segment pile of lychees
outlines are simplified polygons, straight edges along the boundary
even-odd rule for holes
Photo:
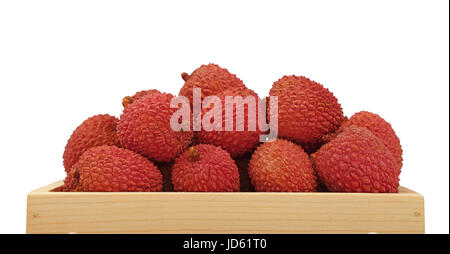
[[[187,98],[192,106],[194,88],[201,88],[201,100],[214,94],[222,104],[219,112],[207,112],[211,109],[202,109],[201,115],[212,114],[216,116],[225,115],[228,101],[224,98],[231,96],[253,96],[258,103],[264,102],[268,106],[267,121],[271,120],[271,115],[277,114],[278,138],[260,143],[260,136],[264,133],[260,128],[228,131],[206,130],[173,130],[170,120],[177,109],[171,106],[171,102],[176,96],[153,89],[139,92],[132,96],[125,97],[122,102],[124,109],[120,119],[109,115],[96,115],[84,121],[73,133],[66,146],[64,154],[64,165],[67,175],[61,191],[110,192],[155,191],[229,192],[234,191],[295,192],[331,191],[336,192],[398,192],[399,176],[402,165],[402,149],[399,140],[390,124],[376,114],[363,111],[346,118],[336,97],[320,84],[302,76],[284,76],[273,84],[269,98],[277,98],[277,105],[261,100],[255,92],[247,88],[239,78],[213,63],[201,66],[190,74],[182,73],[184,85],[178,94]],[[244,121],[244,127],[249,124],[249,118],[237,116],[236,108],[230,107],[234,110],[233,121]],[[225,117],[220,121],[225,125]]]

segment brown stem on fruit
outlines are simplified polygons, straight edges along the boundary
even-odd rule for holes
[[[181,75],[181,76],[184,81],[187,81],[190,77],[190,75],[185,72],[184,71]]]
[[[126,108],[133,102],[132,98],[128,96],[127,96],[123,98],[122,103],[123,107]]]
[[[189,159],[191,162],[195,162],[199,160],[200,159],[200,155],[198,151],[199,150],[197,150],[193,147],[192,146],[189,150]]]
[[[70,172],[70,174],[73,176],[71,177],[78,178],[79,177],[77,168],[73,167]]]

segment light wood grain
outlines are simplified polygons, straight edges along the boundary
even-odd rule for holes
[[[61,181],[28,193],[27,233],[209,233],[389,233],[424,233],[424,201],[421,195],[405,188],[401,188],[398,194],[339,193],[171,193],[67,193],[50,191],[61,185]]]

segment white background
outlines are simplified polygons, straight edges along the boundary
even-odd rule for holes
[[[63,149],[74,128],[91,115],[105,113],[121,116],[121,98],[143,89],[154,88],[177,94],[183,83],[179,73],[190,72],[201,64],[213,62],[229,69],[261,96],[266,96],[273,82],[286,74],[304,75],[323,84],[338,97],[347,117],[360,110],[368,110],[379,114],[392,124],[401,140],[404,151],[404,165],[401,176],[401,184],[425,195],[426,233],[449,233],[449,1],[312,1],[302,2],[271,1],[161,1],[155,4],[144,1],[4,1],[0,2],[0,196],[0,233],[24,233],[26,218],[26,194],[32,190],[65,177],[62,161]]]

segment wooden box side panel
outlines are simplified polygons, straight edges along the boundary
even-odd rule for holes
[[[208,233],[371,233],[424,233],[424,218],[423,197],[417,193],[405,191],[397,194],[319,193],[65,193],[49,192],[45,189],[28,194],[27,233]]]

